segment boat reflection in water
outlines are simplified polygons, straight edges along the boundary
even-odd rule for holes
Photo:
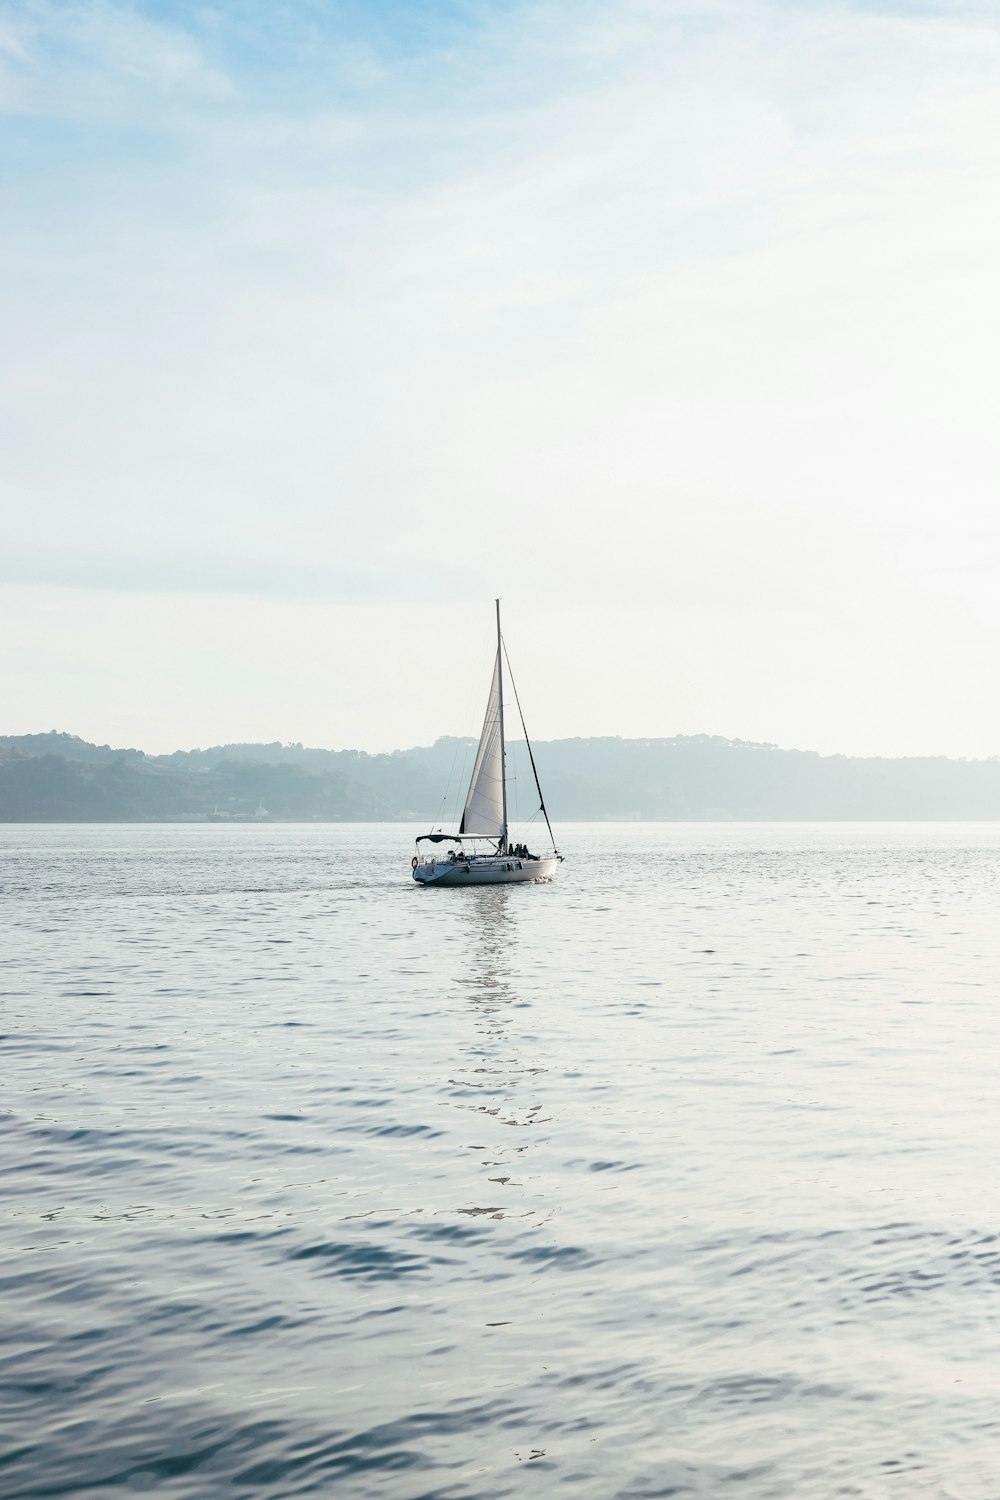
[[[551,1120],[538,1096],[541,1078],[548,1070],[536,1061],[526,1062],[521,1058],[525,1040],[516,1024],[516,1011],[528,1009],[509,979],[512,952],[515,948],[516,909],[511,891],[501,888],[481,891],[462,907],[462,926],[470,931],[473,951],[463,958],[461,984],[469,999],[473,1018],[473,1036],[460,1048],[466,1060],[448,1080],[456,1090],[454,1106],[479,1117],[467,1149],[473,1151],[486,1179],[475,1184],[475,1203],[456,1210],[469,1218],[528,1219],[536,1226],[546,1218],[548,1210],[525,1202],[525,1186],[521,1177],[524,1154],[533,1143],[522,1132]]]

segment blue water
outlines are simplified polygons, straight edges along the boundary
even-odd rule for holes
[[[421,891],[408,879],[412,831],[385,826],[6,827],[0,836],[2,1071],[0,1078],[0,1259],[4,1344],[0,1417],[0,1490],[5,1500],[62,1495],[446,1497],[891,1497],[996,1500],[1000,1449],[1000,830],[996,825],[597,825],[562,830],[568,859],[553,885]]]

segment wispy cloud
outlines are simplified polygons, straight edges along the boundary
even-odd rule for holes
[[[18,66],[7,74],[16,80],[16,89],[3,100],[8,112],[51,121],[75,121],[78,125],[118,120],[135,124],[137,116],[164,120],[164,105],[179,108],[215,105],[233,98],[236,88],[224,68],[210,59],[205,45],[185,27],[179,8],[173,21],[168,18],[171,8],[123,4],[108,0],[16,0],[8,6],[4,32]],[[155,19],[156,9],[167,12],[164,18]]]

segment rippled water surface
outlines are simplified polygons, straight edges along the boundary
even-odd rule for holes
[[[0,1397],[0,1491],[6,1498],[148,1491],[167,1497],[340,1495],[405,1500],[510,1496],[996,1499],[1000,1466],[1000,830],[994,825],[595,825],[562,830],[568,858],[555,884],[423,891],[409,881],[410,829],[329,826],[7,827],[0,836],[2,1033],[0,1147],[4,1364]]]

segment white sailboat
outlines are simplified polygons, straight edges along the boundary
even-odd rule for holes
[[[563,857],[557,852],[526,729],[524,734],[542,812],[552,847],[542,854],[530,853],[525,843],[512,843],[509,836],[505,754],[503,659],[505,652],[500,625],[499,599],[496,603],[497,650],[486,714],[458,832],[453,836],[437,830],[417,838],[411,875],[419,884],[449,886],[524,882],[551,879]],[[446,854],[437,850],[442,843],[450,846]],[[424,850],[423,846],[432,845],[431,853]]]

